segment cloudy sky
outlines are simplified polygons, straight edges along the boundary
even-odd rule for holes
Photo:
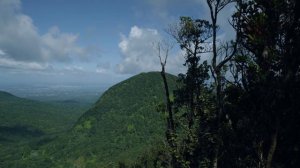
[[[45,84],[66,84],[70,83],[85,84],[112,84],[141,72],[156,71],[160,68],[156,52],[153,48],[153,43],[161,40],[170,38],[164,31],[169,25],[177,22],[180,16],[190,16],[194,18],[208,18],[208,8],[204,0],[0,0],[0,83],[8,85],[13,84],[29,84],[34,83]],[[184,60],[181,52],[176,50],[171,52],[167,67],[167,71],[174,74],[184,71],[182,65]],[[224,39],[228,39],[233,36],[228,21],[229,17],[233,10],[233,6],[228,6],[221,15],[219,21],[222,28],[218,35]]]

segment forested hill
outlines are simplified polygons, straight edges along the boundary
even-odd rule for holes
[[[66,167],[71,166],[76,166],[107,167],[116,167],[120,161],[130,165],[137,160],[139,156],[149,152],[155,145],[157,147],[158,143],[162,143],[164,139],[165,125],[164,114],[157,111],[158,105],[164,102],[164,86],[159,72],[151,72],[147,73],[141,73],[111,87],[102,95],[92,108],[85,113],[78,121],[67,135],[59,138],[48,146],[47,152],[54,153],[53,158],[54,167],[61,166]],[[177,77],[171,75],[167,75],[170,86],[170,91],[175,89]]]
[[[60,103],[49,103],[36,101],[18,97],[11,94],[7,92],[0,91],[0,126],[11,127],[19,126],[26,127],[32,127],[46,133],[50,133],[62,131],[68,127],[70,128],[73,123],[79,112],[69,105],[64,104]]]
[[[151,118],[157,115],[154,112],[158,111],[155,108],[158,104],[164,100],[164,88],[162,79],[159,72],[148,72],[139,74],[117,84],[108,89],[99,99],[96,103],[94,107],[89,110],[81,117],[76,125],[75,124],[75,129],[84,129],[84,123],[92,123],[98,121],[102,119],[104,115],[111,115],[117,112],[117,115],[122,115],[121,121],[129,121],[123,117],[131,116],[130,119],[134,114],[138,114],[138,116],[144,115]],[[176,77],[172,75],[168,75],[167,77],[169,81],[169,87],[171,92],[175,89]],[[134,119],[141,121],[145,119],[139,119],[134,117]],[[93,128],[98,124],[92,124]],[[114,119],[119,120],[116,118],[112,118],[114,122]]]

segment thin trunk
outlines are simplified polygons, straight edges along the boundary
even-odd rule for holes
[[[222,91],[222,78],[220,72],[217,72],[216,75],[217,81],[216,83],[217,87],[216,85],[217,89],[216,93],[217,95],[217,114],[218,112],[217,117],[218,121],[216,122],[218,122],[217,126],[219,126],[219,124],[221,121],[221,120],[223,113],[222,111],[223,109]]]
[[[212,64],[214,72],[216,76],[216,82],[215,80],[216,88],[216,111],[217,115],[216,126],[216,133],[218,134],[220,118],[219,113],[220,115],[221,105],[221,98],[220,94],[221,90],[220,79],[220,75],[221,75],[217,67],[216,62],[217,56],[216,39],[217,25],[216,27],[217,17],[216,6],[214,12],[211,8],[211,15],[213,31],[213,55]],[[213,159],[213,168],[217,168],[218,166],[219,147],[219,142],[216,142],[214,158]]]
[[[217,98],[216,103],[217,103],[216,110],[217,113],[216,124],[215,124],[217,136],[219,136],[220,125],[223,111],[222,112],[223,108],[222,95],[221,96],[222,91],[221,80],[221,76],[220,72],[217,71],[216,74],[216,94]],[[215,155],[213,161],[213,168],[217,168],[218,167],[218,163],[219,151],[220,145],[217,139],[215,150]]]
[[[160,60],[161,66],[161,76],[163,80],[165,92],[165,96],[167,108],[168,115],[167,120],[167,125],[166,138],[170,148],[171,148],[171,155],[172,159],[171,162],[171,166],[175,168],[180,167],[180,164],[178,163],[177,154],[177,147],[175,139],[175,132],[176,134],[175,128],[174,121],[173,117],[172,106],[170,98],[169,88],[165,71],[165,68],[168,56],[169,48],[165,49],[166,53],[164,60],[162,60],[161,53],[161,46],[159,42],[158,45],[158,56]]]
[[[168,85],[165,73],[165,69],[164,66],[162,67],[161,76],[162,76],[165,90],[166,100],[168,115],[168,129],[169,129],[173,132],[175,130],[174,125],[173,115],[171,103],[170,98]]]
[[[271,139],[270,149],[269,149],[266,162],[266,168],[271,168],[272,166],[272,162],[273,158],[277,145],[278,130],[278,126],[277,124],[275,132],[272,134]]]
[[[174,141],[173,137],[175,133],[175,130],[173,116],[172,107],[169,94],[169,89],[165,72],[165,68],[163,64],[162,65],[161,75],[163,80],[165,91],[166,101],[168,114],[167,123],[167,131],[166,133],[167,141],[172,149],[171,155],[172,159],[172,167],[176,168],[180,166],[179,165],[177,161],[176,156],[174,152],[175,148],[176,150],[176,145]]]

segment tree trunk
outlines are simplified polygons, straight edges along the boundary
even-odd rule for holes
[[[166,135],[167,141],[169,145],[172,149],[171,155],[172,159],[171,163],[174,168],[180,167],[176,158],[175,149],[176,151],[176,145],[174,141],[175,128],[174,123],[172,108],[171,102],[170,99],[169,90],[166,76],[165,72],[165,68],[163,64],[162,65],[161,75],[163,80],[165,91],[166,101],[168,114],[167,123],[167,128]]]
[[[275,132],[272,134],[271,138],[271,142],[267,157],[266,164],[266,168],[271,168],[272,166],[272,162],[273,158],[277,145],[278,129],[278,124],[277,124]]]
[[[172,130],[172,133],[175,129],[174,127],[174,123],[172,109],[169,93],[169,90],[167,81],[165,73],[165,69],[164,66],[162,67],[161,76],[162,76],[165,90],[166,100],[168,115],[168,129]]]

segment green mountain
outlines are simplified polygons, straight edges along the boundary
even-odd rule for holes
[[[157,112],[157,108],[164,100],[164,89],[162,80],[159,71],[139,74],[113,86],[106,91],[95,104],[95,105],[82,116],[67,135],[61,136],[51,143],[41,148],[52,154],[52,159],[53,167],[117,167],[119,161],[127,164],[131,164],[135,162],[138,157],[150,151],[153,147],[163,143],[165,126],[164,114]],[[177,78],[172,75],[166,75],[170,85],[170,90],[174,90]]]
[[[64,131],[69,128],[70,129],[73,124],[86,108],[86,107],[78,105],[74,107],[74,104],[70,105],[67,103],[48,103],[30,100],[22,98],[17,97],[11,94],[6,92],[0,91],[0,138],[2,134],[1,130],[8,133],[23,133],[29,130],[33,129],[41,133],[51,133]],[[15,127],[16,131],[11,130]]]
[[[53,141],[58,135],[64,135],[67,130],[70,130],[80,115],[88,109],[87,104],[77,104],[66,102],[53,102],[49,103],[30,100],[18,97],[6,92],[0,91],[0,167],[44,167],[45,159],[38,156],[36,151],[43,152],[38,148]],[[41,160],[35,160],[36,156]]]
[[[90,109],[79,118],[71,128],[70,126],[74,121],[68,109],[71,106],[77,106],[72,102],[67,102],[68,106],[64,109],[56,104],[50,104],[19,98],[5,92],[1,92],[0,97],[0,122],[1,126],[0,131],[0,167],[29,167],[33,168],[37,167],[50,167],[54,168],[59,167],[117,167],[120,162],[131,165],[161,146],[163,147],[165,126],[165,114],[158,112],[157,108],[164,100],[164,89],[162,80],[159,72],[151,72],[140,74],[132,77],[109,88]],[[170,91],[175,89],[177,77],[170,75],[166,75],[170,86]],[[13,139],[19,139],[18,143],[13,143],[9,141]],[[60,133],[54,133],[58,130],[68,130]],[[5,138],[10,136],[9,140]],[[62,123],[63,119],[66,123]]]

